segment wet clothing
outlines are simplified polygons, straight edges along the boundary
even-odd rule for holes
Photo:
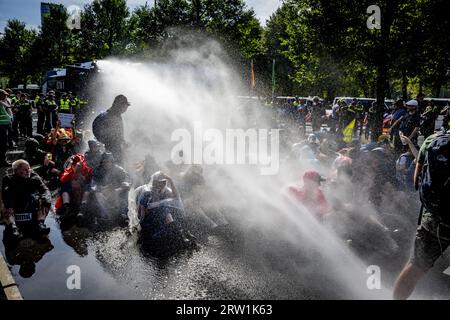
[[[144,241],[164,241],[179,236],[181,231],[183,228],[183,205],[179,199],[174,199],[171,189],[167,187],[161,192],[156,193],[148,186],[137,191],[140,193],[138,203],[148,211],[140,217],[140,224]],[[170,223],[166,223],[166,217],[170,214],[175,222]]]
[[[115,188],[121,187],[123,182],[130,182],[128,174],[123,168],[117,165],[113,165],[108,171],[102,166],[97,167],[93,174],[93,178],[96,185],[103,186],[111,185]]]
[[[51,204],[51,193],[39,175],[32,171],[30,177],[31,178],[23,178],[14,174],[5,176],[2,182],[2,198],[5,208],[13,208],[16,213],[29,211],[34,212],[39,208],[39,202],[44,206],[49,208]]]
[[[69,167],[62,172],[60,176],[61,187],[60,188],[60,196],[65,192],[69,193],[72,198],[77,198],[81,201],[82,196],[81,192],[84,192],[90,190],[90,183],[92,178],[92,174],[93,170],[87,165],[84,155],[80,154],[77,154],[72,157],[72,161]],[[60,209],[62,204],[62,199],[58,198],[58,199],[55,205],[55,209]],[[75,168],[80,161],[82,166],[76,171]],[[73,193],[74,189],[78,191],[75,197],[73,197]]]
[[[434,214],[423,207],[424,212],[421,219],[421,223],[417,231],[414,245],[414,249],[410,261],[416,266],[425,271],[431,268],[434,264],[434,263],[447,248],[450,244],[450,215],[443,216]],[[431,142],[438,136],[434,134],[426,138],[420,149],[418,157],[418,163],[423,165],[425,160],[427,149]]]
[[[425,272],[433,266],[435,262],[450,245],[450,225],[439,223],[434,219],[430,213],[425,212],[422,217],[422,223],[417,230],[412,254],[410,260],[411,263]]]
[[[98,186],[102,187],[111,186],[116,189],[118,188],[122,188],[117,194],[118,204],[121,215],[126,215],[128,212],[128,199],[129,189],[123,188],[125,183],[129,183],[130,181],[128,174],[123,168],[115,164],[108,170],[101,165],[94,170],[93,175],[92,183],[94,186]]]
[[[327,201],[321,189],[319,187],[311,193],[307,192],[305,188],[293,185],[295,186],[289,186],[288,191],[291,196],[292,196],[312,212],[318,219],[322,219],[326,215],[329,210],[329,206]]]
[[[87,164],[87,165],[93,169],[97,168],[100,163],[100,161],[102,154],[101,152],[94,152],[89,150],[85,152],[85,156]]]
[[[113,154],[114,158],[117,163],[121,164],[123,159],[123,148],[125,143],[124,132],[124,128],[123,121],[121,115],[107,110],[97,116],[93,123],[93,132],[97,140],[105,145],[105,149]]]
[[[415,167],[414,156],[410,153],[404,153],[397,159],[396,164],[396,175],[399,186],[400,189],[406,191],[414,191],[414,175]]]

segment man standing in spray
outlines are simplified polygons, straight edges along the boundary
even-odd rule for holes
[[[124,127],[122,117],[121,115],[127,110],[130,104],[124,94],[116,96],[112,105],[108,110],[99,114],[94,120],[92,126],[94,135],[98,141],[104,144],[106,150],[112,153],[117,163],[123,165],[123,150],[127,144],[124,138]]]

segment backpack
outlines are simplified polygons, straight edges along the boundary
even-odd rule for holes
[[[419,187],[420,198],[423,205],[430,213],[439,216],[447,221],[450,221],[450,138],[450,134],[439,134],[429,145],[426,150],[424,163],[422,169],[420,189]]]
[[[106,139],[106,134],[105,129],[107,129],[107,125],[106,121],[107,117],[107,112],[105,111],[101,113],[94,119],[94,120],[92,124],[92,130],[94,135],[97,140],[98,141],[103,143]]]

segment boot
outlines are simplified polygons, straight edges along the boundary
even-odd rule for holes
[[[48,235],[50,232],[50,228],[46,226],[43,220],[40,220],[38,223],[38,231],[40,235]]]
[[[70,213],[70,203],[66,203],[64,204],[63,205],[62,214],[60,215],[67,217]]]
[[[80,207],[80,209],[77,215],[77,219],[83,219],[85,217],[87,210],[87,205],[86,203],[82,203]]]

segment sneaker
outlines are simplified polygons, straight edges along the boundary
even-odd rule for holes
[[[42,221],[38,223],[38,228],[39,234],[44,235],[48,235],[50,232],[50,228],[46,226],[44,222],[42,222]]]

